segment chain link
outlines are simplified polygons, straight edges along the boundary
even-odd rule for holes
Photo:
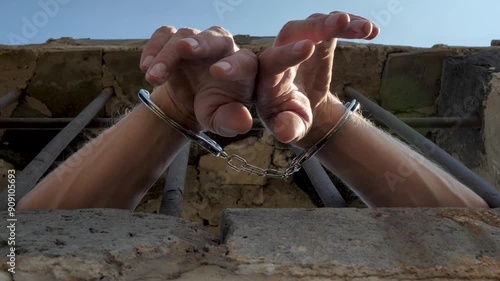
[[[325,144],[327,140],[341,129],[349,119],[353,112],[357,111],[359,107],[359,103],[354,100],[347,105],[347,110],[336,126],[333,128],[315,145],[294,158],[284,171],[280,171],[275,169],[264,169],[248,163],[243,157],[234,154],[229,156],[220,145],[208,136],[202,133],[197,134],[185,129],[180,125],[171,119],[151,100],[149,92],[145,90],[139,90],[139,99],[155,114],[167,123],[171,125],[180,133],[192,141],[197,143],[208,151],[213,155],[227,160],[227,165],[234,170],[240,172],[247,172],[259,176],[274,178],[286,178],[300,170],[303,164],[310,158]]]
[[[290,174],[287,173],[287,170],[283,171],[279,171],[274,169],[264,169],[248,163],[244,158],[238,155],[230,155],[227,159],[228,166],[234,170],[240,172],[247,172],[259,176],[274,178],[287,178]]]

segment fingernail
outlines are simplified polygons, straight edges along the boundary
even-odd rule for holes
[[[221,127],[221,134],[226,137],[233,137],[238,135],[238,133],[230,129],[223,127]]]
[[[306,44],[308,40],[304,40],[297,42],[293,47],[293,51],[298,52],[299,52],[299,53],[303,51],[304,47]]]
[[[226,72],[229,72],[230,71],[232,67],[230,63],[224,61],[220,62],[219,62],[214,65],[222,69]]]
[[[372,23],[370,22],[368,22],[363,25],[363,32],[368,35],[372,32],[374,27]]]
[[[143,61],[142,66],[146,68],[149,68],[154,59],[154,57],[150,55],[151,56],[147,56]]]
[[[161,63],[157,63],[149,70],[148,74],[156,78],[160,78],[160,79],[165,77],[167,73],[167,69],[165,64]]]
[[[195,39],[191,38],[186,38],[182,40],[184,41],[190,45],[193,49],[195,49],[199,46],[199,42]]]
[[[329,27],[336,27],[337,23],[339,19],[343,14],[339,13],[340,14],[334,14],[329,16],[325,21],[325,25]]]

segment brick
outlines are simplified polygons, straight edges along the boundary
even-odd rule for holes
[[[100,49],[94,50],[90,49],[88,50],[81,50],[49,51],[45,52],[40,55],[37,63],[36,72],[27,89],[28,94],[44,103],[53,114],[53,117],[74,117],[79,113],[96,97],[101,93],[101,73],[102,69],[101,64],[102,58]]]
[[[427,50],[414,52],[393,54],[389,55],[384,71],[380,91],[380,99],[382,107],[393,112],[400,113],[411,113],[412,116],[418,117],[431,116],[436,113],[436,99],[439,95],[443,60],[446,56],[454,54],[456,51],[448,50]]]

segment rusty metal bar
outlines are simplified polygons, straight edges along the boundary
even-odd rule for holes
[[[188,144],[179,152],[169,167],[165,185],[164,190],[162,201],[160,207],[159,213],[161,214],[179,217],[181,216],[185,182],[190,151],[190,144]]]
[[[424,118],[400,118],[401,121],[407,125],[413,128],[459,128],[457,127],[466,128],[482,128],[482,123],[480,119],[472,117],[468,118],[456,117],[426,117]]]
[[[62,129],[70,123],[74,118],[23,118],[4,118],[0,117],[0,129],[19,130],[57,130]],[[121,119],[119,118],[94,118],[87,124],[85,128],[90,129],[107,128],[111,126]],[[259,119],[253,119],[253,125],[252,129],[257,131],[265,129]]]
[[[68,125],[74,118],[23,118],[0,118],[0,129],[21,130],[58,130],[62,129]],[[94,118],[84,127],[88,129],[95,128],[106,128],[110,127],[117,122],[121,118]]]
[[[0,129],[19,130],[58,130],[63,128],[71,122],[72,118],[4,118],[0,117]],[[426,118],[400,118],[401,121],[414,128],[455,128],[459,127],[470,128],[481,128],[482,124],[480,118],[442,117],[428,117]],[[89,129],[108,128],[120,120],[120,118],[95,118],[89,122],[85,128]],[[254,119],[252,130],[263,130],[264,128],[260,120],[258,119]]]
[[[312,157],[305,163],[303,167],[315,189],[323,203],[325,207],[335,208],[339,208],[348,207],[345,201],[331,180],[320,162],[316,157]],[[300,154],[302,150],[295,147],[293,149],[296,154]]]
[[[0,97],[0,110],[5,108],[7,107],[19,99],[21,95],[21,92],[16,90],[17,91],[12,91],[3,96]]]
[[[105,104],[113,94],[113,88],[106,88],[77,116],[43,148],[41,152],[26,166],[17,179],[16,188],[16,197],[21,198],[31,190],[64,149],[83,129],[98,112],[103,108]],[[7,194],[5,190],[0,197],[2,198],[1,206],[0,210],[5,210],[7,206]]]
[[[443,166],[454,176],[461,182],[472,190],[487,202],[491,208],[495,208],[500,207],[500,193],[487,182],[451,156],[435,144],[407,125],[402,122],[395,116],[372,101],[351,87],[347,87],[345,93],[347,97],[357,99],[361,104],[363,109],[368,111],[378,120],[382,122],[388,127],[409,143],[417,148],[422,154]]]

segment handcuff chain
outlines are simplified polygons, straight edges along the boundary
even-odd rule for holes
[[[323,138],[310,148],[295,157],[290,163],[285,170],[281,171],[274,169],[264,169],[248,163],[244,158],[236,154],[228,155],[220,145],[214,140],[204,133],[196,134],[184,128],[166,115],[151,99],[150,94],[147,90],[141,89],[138,95],[142,103],[161,119],[175,128],[179,133],[201,146],[213,155],[226,160],[229,167],[238,172],[247,172],[255,175],[273,178],[287,178],[294,173],[300,170],[305,162],[312,157],[325,145],[327,141],[341,129],[345,125],[355,111],[359,110],[359,104],[355,99],[346,105],[348,108],[340,120]]]

